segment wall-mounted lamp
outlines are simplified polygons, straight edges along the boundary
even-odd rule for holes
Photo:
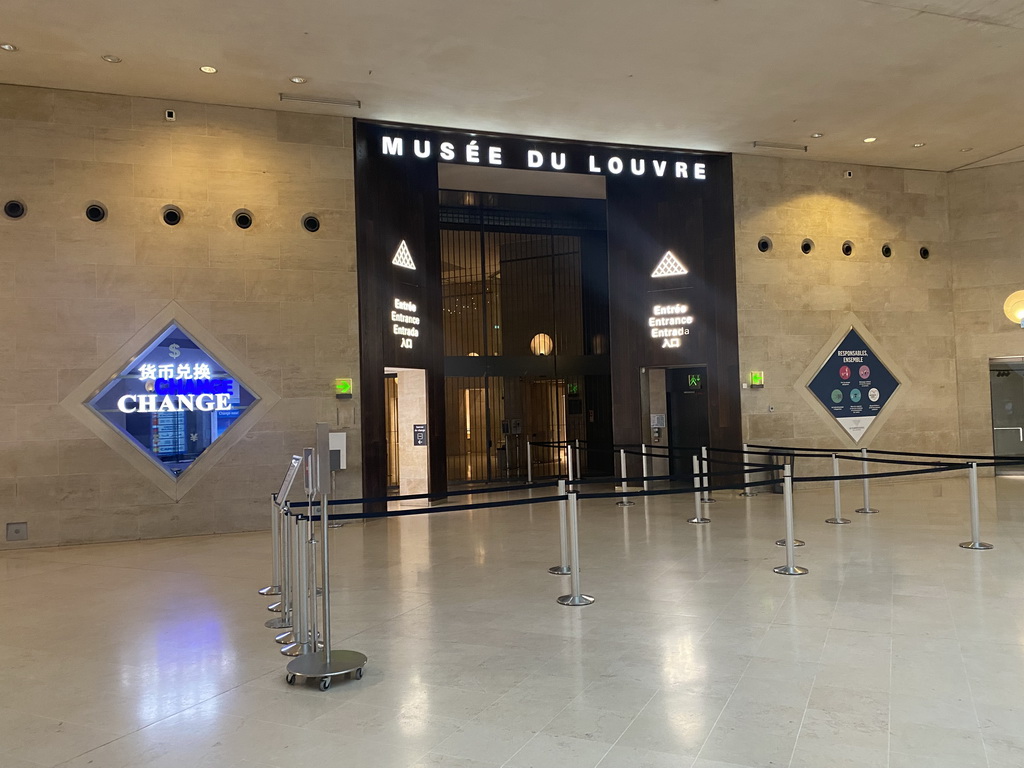
[[[1019,325],[1024,329],[1024,290],[1013,292],[1004,302],[1003,310],[1006,317],[1012,322]]]
[[[543,332],[534,336],[530,343],[530,349],[531,353],[537,356],[546,356],[551,354],[554,346],[552,338]]]

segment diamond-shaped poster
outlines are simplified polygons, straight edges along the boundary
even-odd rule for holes
[[[812,394],[854,440],[858,442],[901,384],[855,330],[851,329],[826,360],[818,372],[807,385]]]

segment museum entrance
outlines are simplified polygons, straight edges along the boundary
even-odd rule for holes
[[[440,194],[443,323],[445,355],[446,458],[449,483],[476,483],[561,475],[568,471],[564,442],[578,440],[594,449],[582,463],[585,474],[611,474],[611,422],[607,343],[607,263],[604,200],[441,189]]]

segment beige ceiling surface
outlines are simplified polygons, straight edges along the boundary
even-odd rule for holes
[[[941,170],[1024,158],[1024,106],[1024,3],[1007,0],[480,0],[291,0],[287,3],[264,0],[3,0],[0,41],[18,45],[17,53],[0,53],[0,82],[302,111],[554,137],[787,156]],[[362,109],[279,102],[279,92],[361,100]],[[752,149],[754,140],[809,145],[808,153]],[[107,52],[124,58],[119,65],[100,60]],[[309,78],[302,87],[287,82],[293,74]],[[217,66],[216,75],[201,74],[199,65]]]

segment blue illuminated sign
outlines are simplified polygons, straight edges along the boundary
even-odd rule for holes
[[[171,475],[176,477],[184,471],[238,419],[258,398],[177,325],[172,323],[125,368],[88,401],[87,405]]]

